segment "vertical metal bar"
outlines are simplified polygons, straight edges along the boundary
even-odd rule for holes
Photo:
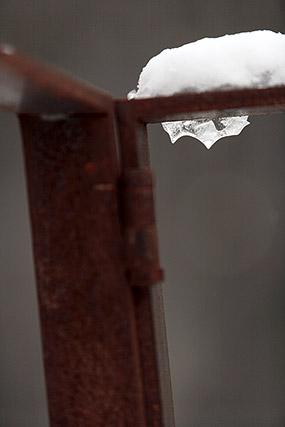
[[[136,320],[136,326],[138,335],[140,358],[142,370],[143,385],[147,422],[147,427],[174,427],[174,415],[167,345],[164,311],[161,285],[157,284],[150,287],[134,286],[132,288]],[[126,102],[121,103],[117,102],[117,115],[121,154],[121,160],[123,172],[133,168],[150,167],[149,149],[148,145],[146,125],[134,119],[130,105]]]
[[[140,366],[138,354],[135,318],[130,287],[126,285],[123,261],[124,250],[119,221],[117,180],[118,176],[118,163],[115,142],[112,113],[108,115],[42,116],[21,115],[20,119],[24,143],[37,280],[50,420],[51,427],[137,426],[145,427],[145,409],[143,404]]]

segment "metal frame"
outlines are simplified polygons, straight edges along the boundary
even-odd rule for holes
[[[5,44],[0,49],[0,105],[19,116],[24,146],[38,295],[50,423],[54,427],[96,426],[165,427],[174,425],[173,410],[161,289],[162,273],[159,263],[153,194],[153,175],[150,167],[147,136],[147,124],[157,122],[193,117],[212,117],[285,111],[285,87],[223,91],[139,100],[115,100],[108,94],[73,78],[54,68],[20,54]],[[118,127],[118,142],[115,131]]]

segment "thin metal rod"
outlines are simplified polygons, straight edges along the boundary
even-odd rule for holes
[[[174,427],[174,415],[167,344],[163,302],[161,284],[150,287],[133,286],[133,297],[139,346],[139,351],[141,359],[142,374],[147,422],[147,426],[168,427]],[[122,170],[123,173],[129,169],[150,167],[149,149],[147,135],[147,129],[145,124],[139,121],[135,120],[133,115],[132,104],[125,102],[122,103],[116,102],[116,112],[120,146]]]
[[[162,97],[128,100],[124,99],[116,101],[119,109],[126,108],[122,105],[127,104],[134,121],[145,123],[154,123],[172,120],[177,120],[195,118],[208,118],[222,117],[234,115],[240,115],[261,114],[279,112],[285,112],[285,86],[262,89],[239,89],[220,91],[184,94],[167,97]]]

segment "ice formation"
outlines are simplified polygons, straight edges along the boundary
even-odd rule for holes
[[[172,143],[175,143],[181,136],[191,136],[199,140],[209,149],[218,140],[223,137],[237,135],[249,124],[248,120],[248,116],[240,116],[236,117],[229,117],[214,119],[213,120],[205,119],[189,120],[168,122],[162,123],[163,128],[169,135]]]
[[[166,49],[149,61],[140,74],[137,90],[129,93],[128,98],[146,98],[160,96],[169,96],[184,92],[201,92],[211,90],[223,90],[233,88],[246,88],[251,87],[262,88],[280,85],[285,85],[285,35],[267,30],[260,30],[251,32],[228,35],[213,39],[207,38],[172,49]],[[187,135],[194,136],[202,142],[209,148],[219,139],[226,136],[239,134],[244,127],[249,124],[247,116],[239,117],[220,118],[215,120],[188,120],[181,122],[171,122],[163,123],[163,128],[168,132],[173,143],[182,136]]]

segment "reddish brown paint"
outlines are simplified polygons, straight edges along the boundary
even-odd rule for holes
[[[24,142],[29,194],[43,342],[43,347],[51,426],[73,427],[78,426],[145,426],[144,412],[133,303],[130,287],[126,284],[124,266],[124,244],[119,221],[118,190],[118,169],[112,120],[107,116],[99,118],[91,115],[83,115],[56,122],[46,122],[35,116],[20,116]],[[96,160],[97,168],[92,174],[86,173],[85,165]]]
[[[143,123],[154,123],[171,120],[185,119],[194,118],[219,117],[235,115],[242,115],[259,114],[281,112],[285,112],[285,86],[259,89],[254,88],[197,93],[181,94],[168,97],[161,97],[145,99],[134,99],[129,101],[125,99],[116,101],[117,107],[119,111],[126,115],[127,111],[130,111],[129,115],[134,122]]]
[[[85,166],[85,170],[88,175],[92,176],[96,172],[97,166],[96,168],[96,163],[92,162],[87,162]]]
[[[153,186],[153,175],[150,166],[146,126],[134,119],[130,103],[116,103],[118,131],[119,135],[123,173],[123,182],[125,178],[123,197],[125,213],[123,219],[125,224],[126,242],[127,253],[129,254],[132,268],[130,274],[134,273],[134,276],[145,270],[145,277],[142,277],[144,283],[149,285],[156,283],[156,279],[161,280],[162,274],[159,263],[153,196],[150,190]],[[174,425],[173,416],[169,422],[166,421],[163,409],[163,395],[161,395],[161,376],[168,373],[160,372],[157,362],[159,358],[168,359],[166,354],[158,356],[157,351],[154,321],[153,305],[158,303],[157,298],[153,299],[151,287],[133,286],[133,299],[134,303],[141,369],[147,421],[147,426],[165,427]],[[148,241],[147,251],[140,241],[140,233],[137,232],[140,227],[144,230],[144,238]],[[140,212],[139,199],[143,199],[145,204],[142,216]],[[173,404],[171,398],[165,404],[172,408]],[[129,277],[134,286],[136,277]],[[162,341],[167,339],[160,330]],[[136,253],[135,248],[140,248]],[[147,257],[150,261],[146,262]],[[168,365],[167,359],[165,365]]]
[[[121,178],[122,194],[123,216],[124,232],[126,248],[126,270],[128,282],[133,286],[151,286],[156,283],[160,283],[163,279],[162,271],[159,265],[158,247],[154,205],[153,192],[153,174],[151,168],[131,168],[124,171]]]

